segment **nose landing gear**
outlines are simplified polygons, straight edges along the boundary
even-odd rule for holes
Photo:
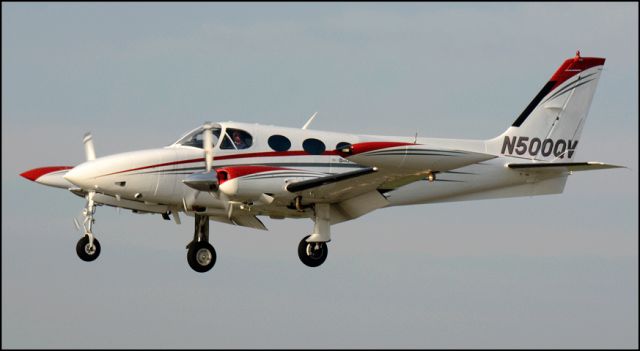
[[[84,236],[78,242],[76,246],[76,252],[80,259],[84,261],[89,262],[95,260],[99,256],[101,249],[99,241],[95,237],[93,240],[93,245],[90,244],[89,234]]]
[[[87,262],[97,259],[101,251],[100,243],[94,236],[92,232],[92,227],[95,220],[94,215],[97,208],[93,199],[95,192],[92,191],[87,194],[87,202],[83,211],[84,220],[83,223],[84,235],[77,243],[76,248],[76,252],[80,259]]]

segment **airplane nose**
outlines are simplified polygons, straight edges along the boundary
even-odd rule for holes
[[[67,172],[64,176],[65,179],[73,184],[82,188],[90,188],[94,186],[91,184],[92,176],[91,167],[89,167],[88,163],[84,163],[77,166]]]

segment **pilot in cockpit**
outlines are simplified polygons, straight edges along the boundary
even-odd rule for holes
[[[241,134],[240,131],[236,130],[233,130],[232,135],[232,139],[237,149],[244,149],[248,147],[243,139]]]

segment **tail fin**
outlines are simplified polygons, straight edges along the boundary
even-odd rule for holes
[[[488,153],[543,161],[572,160],[575,156],[575,152],[605,60],[605,58],[583,57],[577,52],[575,57],[568,59],[563,63],[510,127],[501,135],[486,142]]]

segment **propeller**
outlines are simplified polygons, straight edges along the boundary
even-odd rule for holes
[[[95,203],[93,199],[95,195],[95,191],[89,190],[85,198],[87,201],[81,215],[85,218],[82,223],[82,227],[84,230],[84,234],[92,233],[93,215],[95,212]],[[87,161],[96,160],[95,148],[93,142],[91,133],[88,132],[84,135],[83,140],[85,155]],[[81,230],[81,225],[75,217],[73,219],[75,227],[79,230]]]
[[[211,171],[213,159],[213,144],[212,146],[213,140],[212,130],[213,126],[208,122],[203,125],[203,147],[205,155],[205,161],[206,173],[209,173]]]
[[[205,159],[205,171],[191,174],[184,179],[182,183],[196,190],[187,195],[187,197],[182,200],[185,212],[189,210],[202,190],[210,193],[214,196],[218,197],[218,187],[217,172],[212,169],[214,156],[213,145],[213,134],[212,132],[213,126],[210,122],[206,122],[203,126],[203,147]]]
[[[95,150],[93,142],[91,133],[89,132],[84,135],[83,141],[85,152],[87,162],[88,161],[95,160],[96,156],[95,154]]]

